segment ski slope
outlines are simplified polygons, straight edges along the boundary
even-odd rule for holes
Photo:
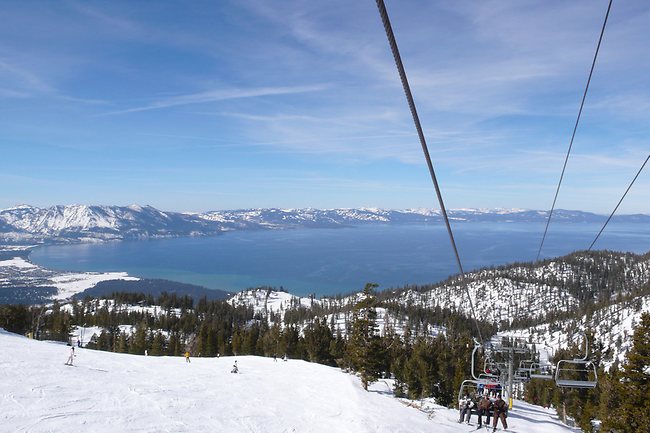
[[[357,377],[342,372],[338,369],[296,360],[283,361],[251,356],[237,357],[240,374],[230,374],[235,357],[209,358],[192,358],[189,364],[181,357],[148,357],[78,349],[73,367],[64,365],[71,348],[61,343],[34,341],[0,330],[0,432],[165,432],[356,433],[370,432],[401,433],[433,432],[444,433],[467,432],[477,428],[456,423],[458,411],[430,405],[428,414],[392,397],[388,383],[378,382],[370,392],[364,392]],[[512,432],[541,433],[563,433],[575,431],[560,424],[552,411],[518,402],[508,418]]]

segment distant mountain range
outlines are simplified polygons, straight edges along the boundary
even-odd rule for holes
[[[426,209],[389,210],[372,208],[323,210],[319,209],[256,209],[213,211],[202,213],[185,213],[161,211],[150,206],[111,206],[59,205],[45,208],[24,205],[0,210],[0,242],[6,244],[98,242],[102,241],[187,236],[207,236],[235,230],[303,228],[327,228],[353,226],[364,224],[416,224],[439,223],[442,218],[439,210]],[[448,212],[451,220],[456,222],[545,222],[548,211],[513,209],[453,209]],[[555,210],[553,222],[604,222],[605,216],[581,211]],[[616,216],[618,222],[650,222],[650,215],[637,214]]]

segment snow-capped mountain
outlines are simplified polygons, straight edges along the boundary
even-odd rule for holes
[[[5,223],[1,236],[6,242],[23,240],[28,241],[75,242],[113,240],[190,235],[197,233],[204,234],[214,234],[220,231],[201,219],[191,215],[169,212],[163,212],[149,206],[96,206],[73,205],[69,206],[55,206],[48,208],[40,208],[29,206],[21,206],[0,211],[0,222]]]
[[[0,242],[12,244],[42,242],[66,243],[182,236],[205,236],[233,230],[336,227],[366,224],[417,224],[436,223],[442,220],[439,210],[427,209],[388,210],[371,208],[349,209],[256,209],[213,211],[200,214],[161,211],[150,206],[111,206],[61,205],[44,208],[22,205],[17,207],[0,210]],[[543,222],[547,215],[546,211],[514,209],[457,209],[448,211],[450,218],[455,222]],[[554,215],[554,222],[604,222],[604,216],[586,212],[558,210]],[[616,217],[621,221],[650,222],[650,215],[628,215]]]

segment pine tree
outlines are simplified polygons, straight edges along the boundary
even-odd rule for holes
[[[111,350],[110,334],[106,331],[102,330],[98,338],[97,339],[96,345],[97,349],[102,350],[108,351]]]
[[[340,367],[344,367],[345,347],[345,340],[343,337],[340,329],[337,329],[335,338],[330,342],[329,352],[334,360],[335,364]]]
[[[180,337],[177,332],[172,332],[169,338],[169,342],[166,355],[171,356],[176,356],[180,355],[181,342]]]
[[[298,329],[294,326],[288,326],[283,330],[282,334],[282,338],[281,347],[285,347],[285,353],[289,358],[294,358],[299,356],[299,343],[300,337]]]
[[[333,366],[333,359],[330,353],[330,347],[333,337],[330,329],[326,323],[326,319],[322,318],[321,320],[315,319],[304,331],[304,335],[305,345],[310,362],[315,362]]]
[[[196,340],[196,356],[202,356],[207,354],[208,338],[208,325],[206,321],[203,321],[200,327]]]
[[[613,384],[612,388],[619,401],[614,402],[616,407],[608,408],[603,424],[604,429],[613,429],[618,432],[646,432],[650,430],[650,313],[644,313],[641,317],[641,323],[636,327],[633,338],[633,346],[628,354],[628,358],[623,367],[620,380]]]
[[[165,338],[159,330],[154,336],[151,347],[151,355],[158,356],[163,354],[164,352]]]
[[[374,293],[374,289],[377,285],[369,282],[365,287],[360,300],[353,308],[353,316],[352,329],[348,346],[348,354],[352,367],[360,374],[363,387],[367,391],[368,385],[380,377],[383,360],[383,349],[379,335],[376,320],[377,316],[376,309],[376,301]]]
[[[137,326],[135,332],[133,336],[133,341],[129,348],[131,354],[144,354],[144,351],[148,348],[146,343],[147,339],[148,328],[146,320],[142,320]]]

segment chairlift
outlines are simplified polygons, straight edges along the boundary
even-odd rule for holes
[[[536,364],[535,360],[531,359],[532,360],[521,360],[519,366],[518,370],[522,372],[525,372],[529,373],[533,371],[533,365]]]
[[[531,366],[531,370],[529,375],[531,379],[540,379],[545,380],[554,379],[552,365],[548,363],[536,363]]]
[[[507,392],[503,387],[501,383],[490,380],[482,380],[469,379],[463,381],[460,387],[458,395],[458,401],[466,395],[469,395],[472,399],[476,400],[481,396],[487,394],[501,394],[503,399],[507,399]]]
[[[554,379],[552,364],[548,363],[541,363],[534,360],[521,360],[519,367],[515,373],[515,379],[520,378],[521,380],[540,379],[545,380]]]
[[[567,388],[590,389],[595,388],[597,384],[597,369],[595,365],[589,358],[589,350],[588,339],[585,334],[585,356],[582,358],[575,358],[571,360],[559,360],[556,366],[555,381],[557,386]]]
[[[493,375],[493,374],[482,373],[477,377],[478,381],[482,381],[487,383],[491,383],[498,382],[500,376]]]
[[[468,395],[475,399],[479,394],[478,389],[481,382],[473,379],[467,379],[469,380],[464,380],[461,384],[458,395],[458,402],[466,395]]]
[[[527,369],[516,369],[514,373],[513,378],[512,378],[514,382],[518,382],[519,383],[524,382],[528,382],[530,379],[530,371]]]
[[[488,358],[486,358],[484,362],[484,374],[481,374],[484,376],[498,379],[502,371],[505,371],[507,368],[507,364],[503,363],[496,362]]]
[[[552,363],[548,362],[549,354],[549,350],[546,350],[546,360],[542,362],[541,357],[541,351],[536,351],[540,356],[539,360],[533,360],[535,359],[520,361],[520,369],[527,369],[530,379],[534,379],[551,380],[555,379]],[[544,344],[548,349],[553,350],[553,348]]]
[[[531,379],[540,379],[545,380],[550,379],[554,379],[553,370],[551,364],[544,364],[536,363],[532,368],[529,374]]]
[[[530,374],[534,371],[533,366],[537,363],[532,358],[528,360],[521,360],[517,369],[514,374],[514,380],[519,382],[526,381],[530,380]]]
[[[472,399],[477,400],[480,396],[488,393],[501,394],[503,390],[502,384],[499,382],[499,378],[497,375],[489,374],[485,372],[476,376],[475,371],[475,366],[476,352],[483,346],[478,340],[474,339],[474,348],[471,357],[471,371],[473,379],[464,380],[461,384],[458,394],[458,402],[466,395],[469,395]],[[496,364],[486,356],[484,363],[484,371],[488,370],[488,364],[495,366]]]

